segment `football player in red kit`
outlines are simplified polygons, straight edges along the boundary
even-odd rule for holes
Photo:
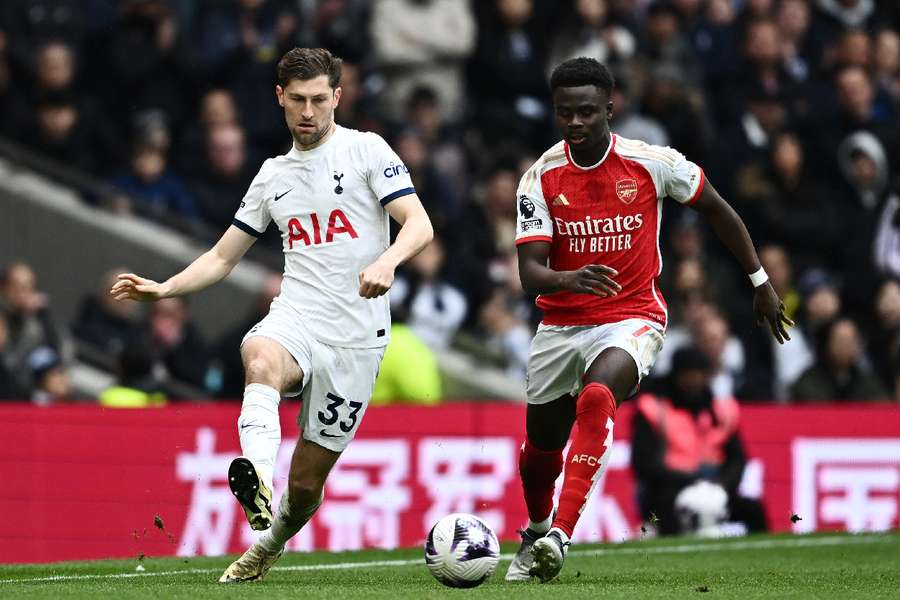
[[[525,291],[538,295],[537,304],[546,313],[531,345],[527,382],[526,438],[518,462],[530,524],[522,533],[523,542],[505,577],[512,582],[536,576],[546,583],[560,572],[574,527],[609,458],[617,405],[632,393],[651,368],[662,345],[667,323],[667,307],[657,284],[662,265],[658,239],[663,201],[666,196],[701,213],[750,277],[755,314],[760,323],[767,322],[778,343],[790,338],[785,328],[792,324],[762,267],[743,221],[705,178],[702,169],[675,150],[610,134],[612,76],[604,65],[590,58],[573,58],[554,69],[550,83],[556,119],[564,139],[544,153],[523,176],[517,193],[518,223],[516,240],[521,281]],[[566,464],[558,508],[553,506],[554,483]],[[567,455],[562,453],[577,422]]]

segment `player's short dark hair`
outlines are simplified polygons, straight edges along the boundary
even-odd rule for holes
[[[330,87],[335,88],[339,85],[341,77],[341,70],[342,60],[323,48],[294,48],[286,53],[279,61],[277,67],[277,76],[279,85],[283,87],[287,86],[289,82],[295,79],[304,80],[312,79],[321,75],[327,75]]]
[[[561,87],[578,87],[588,85],[593,85],[606,92],[607,96],[611,95],[615,83],[613,76],[607,67],[595,59],[586,57],[578,57],[564,61],[553,70],[550,80],[551,93]]]

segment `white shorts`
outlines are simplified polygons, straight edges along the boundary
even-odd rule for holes
[[[531,404],[543,404],[557,399],[567,394],[577,396],[583,386],[582,378],[588,368],[603,350],[612,347],[624,349],[633,359],[637,367],[639,381],[648,374],[663,344],[664,332],[658,324],[640,319],[629,319],[619,322],[593,326],[568,326],[540,325],[531,345],[526,383],[527,402]]]
[[[304,439],[336,452],[342,452],[354,437],[368,405],[386,347],[364,348],[347,348],[332,346],[318,341],[306,332],[298,316],[288,308],[273,305],[269,314],[249,330],[242,340],[242,344],[251,337],[261,336],[274,340],[286,349],[296,361],[303,373],[303,383],[295,389],[285,391],[284,396],[301,396],[302,406],[298,421]]]

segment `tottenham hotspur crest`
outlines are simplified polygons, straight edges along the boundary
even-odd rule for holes
[[[339,195],[343,193],[343,188],[340,183],[340,182],[344,175],[343,173],[337,174],[339,173],[335,172],[332,178],[338,183],[334,189],[334,193]]]

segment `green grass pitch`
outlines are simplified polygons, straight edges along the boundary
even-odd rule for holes
[[[505,554],[492,578],[476,589],[456,590],[443,587],[429,575],[419,549],[333,553],[286,554],[263,581],[237,585],[217,584],[216,579],[233,558],[148,558],[143,561],[145,571],[136,573],[137,559],[62,563],[46,565],[0,565],[0,598],[123,598],[166,598],[196,600],[211,598],[371,599],[430,598],[552,599],[593,598],[719,598],[900,598],[900,533],[887,534],[788,536],[754,536],[746,538],[711,541],[679,539],[651,540],[611,545],[574,545],[561,575],[549,584],[530,583],[510,584],[502,580],[514,546],[504,545]]]

